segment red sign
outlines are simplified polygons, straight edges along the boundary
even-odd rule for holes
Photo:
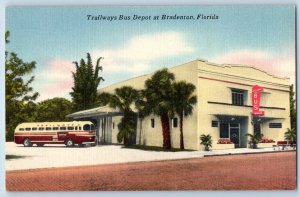
[[[264,111],[260,111],[260,106],[261,92],[263,91],[263,87],[256,85],[252,87],[252,113],[253,115],[262,116],[264,115]]]

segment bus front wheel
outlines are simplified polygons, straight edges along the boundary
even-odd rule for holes
[[[25,147],[29,147],[33,145],[32,144],[31,141],[27,138],[26,138],[23,143],[23,144]]]
[[[69,147],[75,146],[74,145],[74,143],[72,139],[67,139],[65,143],[66,146]]]

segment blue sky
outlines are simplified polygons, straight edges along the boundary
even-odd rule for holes
[[[255,66],[276,75],[290,77],[293,84],[295,79],[295,15],[293,6],[199,6],[185,7],[181,6],[175,7],[139,7],[46,7],[42,8],[36,7],[11,7],[6,10],[6,29],[11,32],[10,42],[7,46],[7,50],[16,52],[25,61],[37,61],[37,67],[34,72],[36,79],[32,85],[34,89],[40,93],[39,101],[57,96],[68,98],[72,85],[71,71],[75,69],[72,63],[86,57],[86,53],[90,52],[94,60],[98,57],[105,57],[102,62],[103,70],[102,75],[105,80],[98,88],[136,76],[154,71],[162,67],[170,67],[199,58],[217,63],[240,64]],[[165,14],[170,15],[219,15],[219,20],[175,20],[119,21],[87,21],[87,15],[117,16],[122,15],[131,16],[135,15],[152,16]]]

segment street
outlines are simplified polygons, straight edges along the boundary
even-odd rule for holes
[[[264,153],[226,156],[218,156],[190,159],[167,161],[142,162],[119,164],[109,164],[88,166],[55,168],[7,171],[6,184],[8,191],[112,191],[116,190],[120,191],[129,190],[292,190],[296,189],[296,151],[291,152]]]

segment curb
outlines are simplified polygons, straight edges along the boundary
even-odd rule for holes
[[[257,152],[253,152],[237,153],[230,153],[218,154],[208,155],[204,155],[204,157],[208,157],[221,156],[225,156],[240,155],[256,154],[274,153],[290,152],[296,152],[296,150],[280,150],[278,151],[271,151]]]

